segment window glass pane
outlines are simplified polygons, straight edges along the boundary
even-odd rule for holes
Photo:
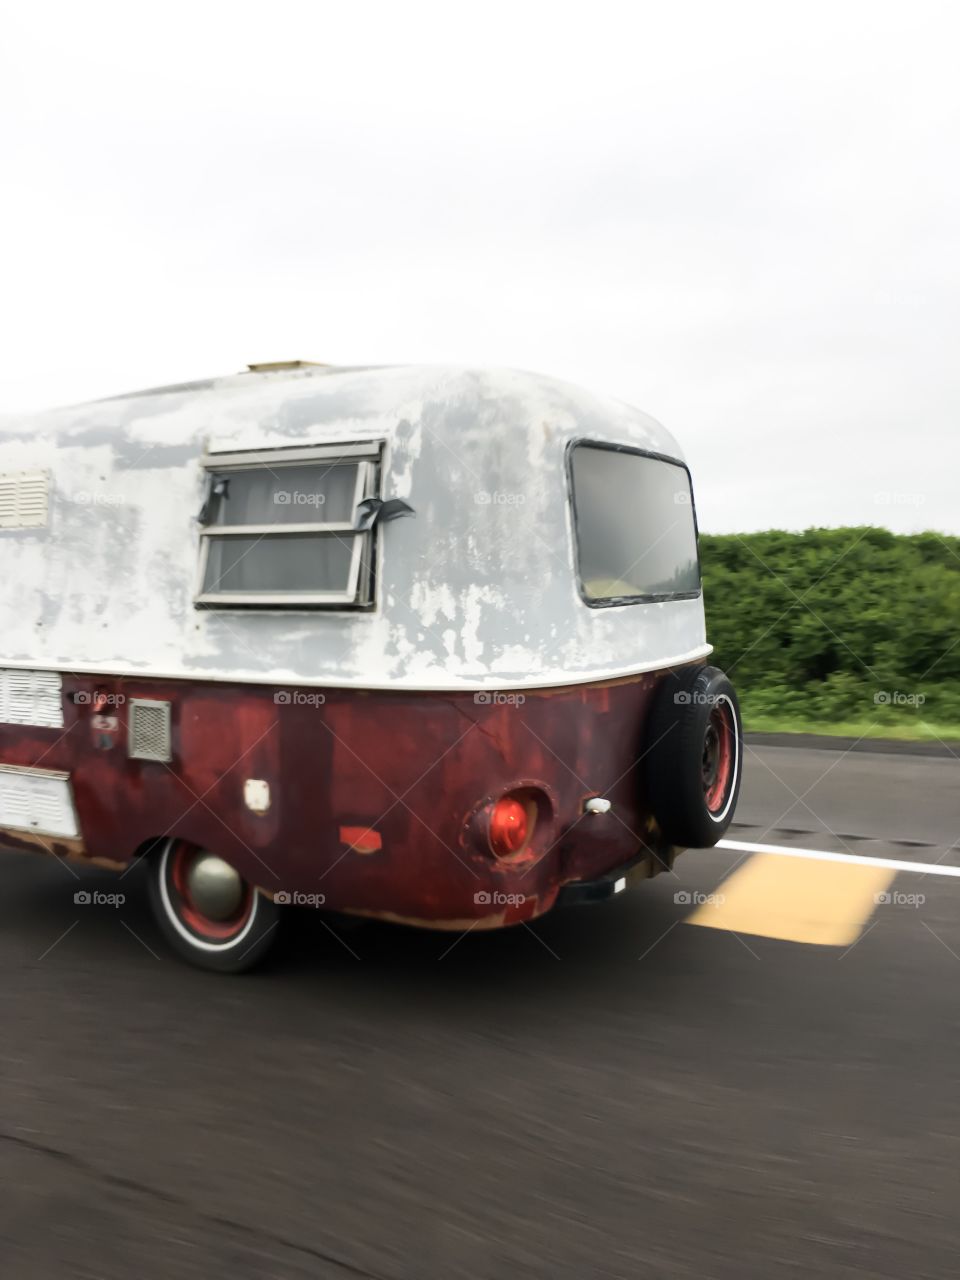
[[[353,523],[358,463],[324,463],[257,469],[237,470],[221,473],[215,477],[227,481],[227,495],[215,502],[213,524],[220,525],[307,523]]]
[[[355,542],[353,535],[306,534],[302,535],[251,537],[234,536],[222,537],[210,536],[207,540],[210,544],[202,593],[321,593],[344,592],[349,589],[350,562]]]
[[[579,445],[572,452],[572,469],[579,567],[584,594],[591,599],[696,593],[700,586],[694,517],[688,472],[680,465],[627,452]]]

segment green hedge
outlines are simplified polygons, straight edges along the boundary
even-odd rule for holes
[[[739,690],[747,727],[790,727],[857,728],[924,736],[951,726],[960,729],[960,539],[934,533],[897,535],[883,529],[867,527],[732,535],[701,535],[701,550],[708,637],[716,649],[712,660],[728,672]]]

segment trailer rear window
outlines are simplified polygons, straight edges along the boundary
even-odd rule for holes
[[[571,449],[570,462],[578,573],[582,595],[590,604],[612,604],[697,596],[700,589],[699,559],[689,471],[680,463],[619,448],[580,444]]]
[[[379,480],[379,449],[373,446],[349,446],[306,450],[279,450],[207,459],[208,493],[202,517],[199,605],[322,606],[348,607],[369,605],[373,599],[373,530],[360,527],[359,503],[378,494]]]

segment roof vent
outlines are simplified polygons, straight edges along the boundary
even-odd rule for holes
[[[248,370],[252,372],[267,372],[288,371],[309,368],[329,367],[329,365],[319,362],[300,360],[293,360],[289,361],[278,361],[248,364]]]

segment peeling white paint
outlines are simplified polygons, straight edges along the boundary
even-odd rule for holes
[[[49,528],[0,531],[0,666],[274,683],[441,689],[552,685],[628,674],[707,654],[701,600],[590,609],[576,590],[564,449],[575,437],[625,443],[679,458],[677,444],[657,422],[633,409],[550,379],[509,371],[406,368],[243,375],[4,422],[0,429],[0,471],[43,468],[51,471]],[[360,441],[385,441],[383,495],[407,500],[417,515],[382,526],[377,608],[368,613],[195,609],[199,512],[204,484],[201,459],[207,449],[249,449]],[[515,494],[500,505],[477,495]]]

